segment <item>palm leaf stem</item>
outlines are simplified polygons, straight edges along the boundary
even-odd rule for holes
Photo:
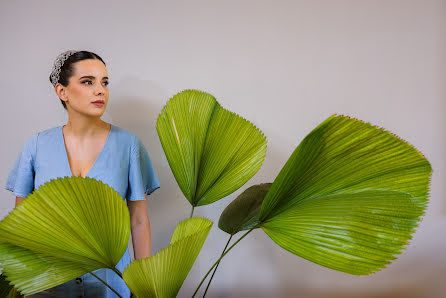
[[[122,280],[123,278],[122,273],[115,267],[111,268]]]
[[[190,214],[190,218],[192,218],[194,210],[194,207],[196,206],[192,206],[192,209]]]
[[[220,262],[218,262],[213,272],[203,295],[203,298],[204,298],[207,292],[213,278],[215,274]],[[223,251],[222,252],[222,256],[225,253],[226,249],[228,246],[231,240],[233,235],[231,234],[226,244],[226,246],[225,246]]]
[[[216,261],[203,278],[195,291],[192,297],[193,298],[197,293],[199,289],[205,280],[212,270],[231,249],[246,236],[253,230],[259,226],[259,224],[252,228],[237,240],[227,251],[222,254],[220,258]]]
[[[95,277],[105,285],[109,288],[117,295],[121,298],[123,297],[115,290],[103,280],[96,275],[92,272],[89,273],[91,274]]]

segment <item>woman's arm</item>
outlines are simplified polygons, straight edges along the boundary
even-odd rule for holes
[[[20,197],[16,196],[15,208],[16,207],[25,199],[24,197]]]
[[[147,203],[148,197],[147,193],[145,196],[146,200],[130,201],[126,201],[129,209],[131,226],[132,240],[133,245],[134,249],[135,260],[148,257],[151,255],[151,240],[150,223],[148,213],[148,205]]]

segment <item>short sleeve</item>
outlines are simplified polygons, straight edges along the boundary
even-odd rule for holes
[[[145,193],[150,194],[154,191],[160,187],[158,179],[154,170],[153,165],[147,151],[144,146],[142,142],[136,136],[136,140],[131,148],[130,153],[129,178],[128,185],[128,189],[126,197],[128,201],[145,200]]]
[[[13,192],[15,196],[23,197],[27,197],[34,189],[35,165],[35,160],[37,140],[38,134],[35,134],[27,140],[21,152],[15,161],[13,167],[9,173],[6,184],[5,188],[8,190]]]

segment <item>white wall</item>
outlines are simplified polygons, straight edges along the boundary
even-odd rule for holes
[[[268,297],[300,296],[305,297],[443,297],[446,260],[445,147],[446,73],[446,0],[401,1],[320,1],[34,1],[0,1],[0,50],[1,126],[0,183],[4,187],[9,170],[27,138],[36,132],[65,123],[66,115],[48,80],[53,60],[61,52],[68,49],[90,50],[99,54],[107,64],[110,77],[110,100],[104,119],[136,133],[146,145],[160,179],[161,188],[152,195],[149,205],[153,239],[153,253],[166,246],[176,223],[189,215],[190,207],[178,188],[168,165],[155,130],[156,117],[168,98],[184,89],[193,88],[211,92],[224,107],[250,120],[264,132],[268,139],[268,150],[264,165],[254,178],[238,191],[213,205],[196,209],[196,214],[213,218],[215,225],[179,296],[189,296],[207,270],[220,253],[227,236],[216,227],[219,215],[225,206],[243,190],[254,184],[273,180],[296,146],[309,131],[333,113],[349,115],[388,129],[415,146],[428,158],[434,169],[428,211],[407,250],[384,271],[365,277],[350,276],[308,262],[281,249],[260,230],[254,232],[229,254],[219,269],[208,297],[239,297],[253,295]],[[3,188],[0,203],[0,219],[14,207],[14,196]]]

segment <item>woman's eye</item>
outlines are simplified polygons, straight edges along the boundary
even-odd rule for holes
[[[110,82],[106,81],[102,83],[105,85],[103,86],[106,86],[110,84],[108,83]]]
[[[82,84],[86,84],[88,85],[92,83],[90,80],[86,80],[88,81],[83,81]],[[89,84],[87,84],[87,83],[88,83]]]

